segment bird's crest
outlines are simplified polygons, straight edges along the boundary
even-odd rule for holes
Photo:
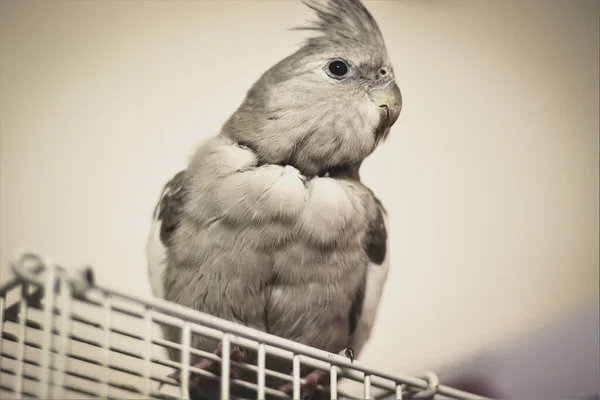
[[[301,0],[304,4],[316,12],[318,19],[317,21],[310,21],[308,26],[293,28],[296,30],[311,30],[320,32],[319,36],[308,38],[307,45],[325,45],[329,43],[341,43],[356,42],[362,46],[370,46],[381,49],[385,47],[383,36],[376,21],[360,0]]]

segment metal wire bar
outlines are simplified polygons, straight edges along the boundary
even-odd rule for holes
[[[377,371],[363,365],[356,361],[351,362],[345,357],[333,354],[272,335],[260,331],[187,308],[178,304],[171,303],[157,298],[150,301],[132,295],[118,293],[119,296],[130,301],[143,304],[147,303],[151,307],[157,312],[164,313],[197,324],[215,329],[229,332],[234,335],[247,338],[277,348],[324,362],[333,363],[341,367],[365,374],[374,375],[393,383],[381,387],[394,392],[395,384],[399,383],[420,389],[427,389],[429,384],[426,380],[410,376],[402,375],[395,376],[387,373]],[[439,394],[467,400],[482,400],[486,398],[459,390],[440,385],[437,389]],[[110,290],[101,286],[96,286],[90,290],[98,290],[102,292],[111,292]]]
[[[77,377],[92,382],[102,384],[103,380],[90,375],[88,375],[67,369],[64,373],[70,376]],[[118,388],[132,393],[141,394],[142,392],[129,385],[116,383],[112,382],[108,382],[107,385],[111,387]],[[40,367],[39,362],[26,358],[22,361],[26,364],[33,366]],[[113,366],[108,366],[113,370],[126,373],[135,374],[135,372],[117,367]],[[6,353],[2,353],[1,356],[7,359],[16,360],[16,357]],[[94,392],[93,396],[103,398],[100,394]],[[70,357],[79,361],[85,361],[71,356]],[[94,363],[95,365],[102,366],[102,363]],[[15,375],[17,373],[8,371],[11,374]],[[159,380],[160,378],[153,378],[153,380]],[[157,393],[153,393],[153,398]],[[135,376],[141,376],[141,373]],[[108,396],[105,398],[109,398],[112,396]]]
[[[5,328],[5,316],[6,298],[4,293],[0,293],[0,333],[4,332]],[[3,341],[0,336],[0,353],[2,353],[3,347]],[[2,359],[0,356],[0,370],[2,367]]]
[[[99,343],[72,335],[70,337],[73,341],[77,341],[97,347],[102,347]],[[111,346],[110,350],[137,359],[142,359],[142,357],[134,353],[119,349]],[[110,369],[125,372],[137,376],[141,376],[139,373],[112,365],[109,365]],[[170,361],[153,360],[153,362],[163,365],[173,367],[179,367],[180,364],[169,362]],[[282,374],[267,370],[270,375],[274,375],[288,381],[292,380],[288,375]],[[95,361],[72,354],[69,354],[70,357],[77,359],[81,361],[93,363]],[[281,392],[273,390],[268,390],[267,393],[276,395],[285,399],[286,395]],[[218,360],[218,357],[211,354],[198,351],[194,349],[189,349],[190,352],[201,353],[215,357],[214,359]],[[231,381],[238,386],[250,387],[242,381]],[[217,379],[217,377],[201,370],[196,371],[201,374],[205,374],[212,378]],[[153,380],[169,384],[170,382],[160,378],[152,377]],[[33,321],[27,324],[28,326],[32,326],[36,329],[40,329],[39,325],[36,325]],[[339,391],[338,394],[349,398],[350,396]],[[242,364],[246,367],[251,368],[257,368],[247,364]],[[98,324],[92,324],[96,327],[102,327]],[[363,380],[355,378],[358,382]],[[135,335],[127,335],[136,337]]]
[[[300,397],[300,360],[299,355],[295,354],[293,357],[293,399],[299,399]]]
[[[332,400],[337,400],[337,368],[335,365],[331,365],[330,368],[330,395]]]
[[[54,289],[56,273],[56,267],[51,264],[47,266],[48,276],[44,287],[46,296],[46,300],[44,303],[44,314],[42,346],[41,362],[42,368],[39,389],[39,397],[43,399],[50,397],[51,393],[49,379],[50,365],[52,354],[50,351],[52,336],[52,331],[54,312],[53,314],[55,290]]]
[[[17,397],[21,397],[23,393],[22,394],[23,366],[24,368],[23,361],[25,357],[25,337],[26,331],[25,322],[24,322],[27,315],[27,299],[28,285],[24,284],[22,287],[21,294],[20,309],[24,316],[19,323],[19,333],[17,337],[18,342],[17,353],[17,361],[16,382],[15,393]]]
[[[6,297],[12,290],[21,286],[28,281],[26,280],[22,280],[17,278],[15,279],[10,280],[7,282],[3,282],[0,286],[0,297]],[[45,268],[41,265],[35,273],[39,273],[40,271],[44,269]],[[18,307],[19,303],[17,302],[10,307]],[[10,308],[6,308],[7,311]]]
[[[396,400],[401,400],[403,399],[402,386],[403,385],[397,384],[396,387]]]
[[[86,389],[78,388],[70,384],[65,384],[64,389],[95,398],[102,398],[99,394]],[[72,371],[65,371],[70,376],[80,378],[91,382],[102,383],[99,379]],[[141,394],[141,391],[136,390],[130,386],[113,383],[108,383],[113,387],[134,394]],[[170,399],[177,399],[176,397],[156,392],[151,394],[152,397],[160,397]],[[39,382],[39,378],[31,374],[23,373],[24,378],[35,382]],[[16,373],[4,368],[0,372],[10,375],[16,376]],[[36,398],[38,396],[24,390],[21,392],[27,396]],[[39,366],[39,364],[27,359],[24,362],[31,365]],[[11,392],[15,390],[4,386],[0,386],[2,389]],[[117,400],[120,397],[114,397],[108,396],[104,398]]]
[[[34,393],[27,391],[23,390],[22,393],[23,394],[26,396],[33,398],[37,397],[36,396]],[[0,389],[5,390],[3,391],[13,392],[14,390],[14,389],[7,387],[9,386],[2,385],[0,382]]]
[[[254,391],[258,390],[256,384],[237,379],[229,379],[230,384],[235,386],[239,388],[248,389]],[[194,367],[190,367],[190,372],[200,375],[204,377],[214,379],[212,380],[217,380],[220,378],[216,375],[201,369]],[[273,389],[266,387],[265,392],[271,396],[281,397],[279,398],[287,399],[288,397],[286,394],[278,390]]]
[[[257,377],[258,381],[258,385],[257,400],[263,400],[265,397],[265,380],[266,358],[265,344],[260,343],[258,347],[258,356],[257,360],[258,368],[258,372]]]
[[[111,351],[130,356],[136,358],[140,358],[140,356],[124,350],[111,347]],[[92,345],[99,346],[98,344],[90,340],[71,335],[71,339],[80,341]],[[356,381],[362,382],[362,378],[358,377],[356,373],[347,371],[344,375]],[[86,322],[87,322],[96,327],[101,327],[101,325],[90,322],[81,317],[77,319]],[[125,332],[119,331],[123,334],[130,337],[141,339],[141,337]],[[161,362],[157,360],[153,360],[163,365],[171,366],[178,365],[167,362]],[[291,380],[291,378],[287,375],[277,374],[283,379]],[[165,382],[170,384],[171,383],[162,379],[153,377],[153,380]],[[383,388],[387,388],[386,384],[374,385]],[[241,364],[244,366],[250,368],[257,368],[246,364]],[[163,344],[165,341],[153,341],[154,343]],[[204,355],[211,356],[215,356],[209,353],[204,353]],[[188,349],[192,352],[200,352],[193,349]],[[85,360],[85,358],[79,357],[80,360]],[[125,372],[131,372],[133,371],[122,370]],[[119,330],[111,329],[111,331],[117,331]],[[338,391],[338,394],[342,395],[342,393]],[[269,374],[275,374],[274,372]],[[278,392],[279,395],[282,392]]]
[[[101,306],[111,311],[105,311],[107,316],[113,315],[112,312],[134,317],[142,317],[142,314],[132,312],[117,305],[112,303],[112,297],[109,295],[104,303],[80,299],[84,303],[97,306]],[[96,328],[105,330],[105,326],[110,325],[110,319],[106,320],[104,324],[97,323],[77,314],[73,313],[72,318],[73,320]],[[108,339],[108,332],[114,333],[137,340],[145,340],[142,336],[116,328],[110,327],[106,334]],[[191,355],[195,355],[216,361],[220,361],[219,357],[212,353],[190,348],[189,350]],[[183,346],[179,344],[160,339],[154,339],[151,343],[167,347],[182,350]],[[215,338],[219,337],[214,329],[207,329],[201,326],[195,327],[190,327],[195,332],[205,335],[209,335]],[[266,369],[267,375],[291,382],[293,379],[288,375]],[[349,371],[344,371],[340,376],[362,383],[362,376],[357,373],[352,373]],[[102,345],[91,340],[71,335],[71,339],[91,345],[101,347]],[[136,358],[140,358],[139,356],[126,350],[110,347],[110,350],[125,355]],[[258,368],[248,364],[235,362],[234,365],[249,370],[255,371]],[[384,389],[389,389],[389,385],[378,383],[373,383],[374,386]],[[321,365],[308,362],[304,363],[318,369],[325,368]],[[243,346],[250,347],[247,345],[257,346],[253,340],[242,344]],[[155,318],[158,322],[164,320],[159,315]],[[163,365],[175,366],[177,369],[179,364],[167,364],[163,363]],[[270,349],[270,353],[276,353],[276,349]],[[236,338],[236,341],[242,342],[243,338]],[[282,355],[280,351],[277,355],[281,355],[285,358],[285,353]],[[58,308],[55,312],[60,315]],[[182,325],[184,321],[178,320]]]
[[[104,381],[90,375],[86,375],[75,371],[68,370],[64,372],[70,376],[77,377],[92,382],[101,383]],[[108,386],[114,388],[124,390],[130,393],[139,394],[144,393],[126,384],[108,382]],[[193,367],[189,367],[189,372],[200,375],[206,378],[217,380],[219,377],[204,370]],[[114,371],[123,372],[138,377],[142,377],[143,375],[132,370],[113,365],[105,366]],[[244,388],[252,390],[256,390],[256,386],[248,382],[233,379],[230,384],[236,384],[236,387]],[[69,358],[99,366],[104,366],[102,363],[83,357],[72,354],[68,354]],[[286,394],[278,390],[272,389],[267,387],[264,392],[271,396],[275,396],[284,399],[289,398]],[[170,384],[170,382],[160,377],[151,376],[150,380],[165,384]],[[35,366],[41,365],[35,361],[25,358],[24,363]],[[1,356],[10,359],[16,359],[15,357],[4,352]],[[152,392],[151,397],[161,397],[162,393]],[[101,394],[95,394],[92,396],[102,398]],[[344,394],[345,397],[350,398],[351,396]],[[104,398],[114,398],[111,395]]]
[[[40,287],[36,287],[27,283],[28,288],[27,293],[23,295],[22,291],[23,287],[21,285],[21,296],[24,296],[26,301],[26,307],[35,309],[42,310],[41,303],[41,299],[43,296],[43,289]],[[5,309],[5,320],[16,320],[17,316],[21,312],[22,306],[21,301],[18,301],[13,304],[9,306]]]
[[[189,377],[190,351],[189,353],[190,346],[191,334],[189,324],[184,323],[183,328],[181,332],[181,340],[183,348],[181,355],[182,364],[181,387],[181,396],[186,400],[189,398]]]
[[[151,379],[150,381],[152,362],[151,364],[152,352],[152,342],[151,338],[152,330],[152,310],[146,306],[144,316],[145,316],[144,343],[146,344],[145,351],[142,353],[144,358],[144,376],[146,384],[144,390],[144,395],[149,396],[151,389]]]
[[[95,393],[82,389],[67,385],[67,389],[70,391],[92,397],[98,397]],[[39,378],[36,376],[30,374],[24,373],[23,378],[33,382],[39,382]],[[36,394],[23,390],[22,393],[26,396],[36,398],[37,396]],[[3,368],[1,372],[10,375],[16,375],[14,372]],[[0,385],[0,389],[11,392],[13,390],[6,386]]]
[[[40,286],[44,286],[44,280],[40,276],[40,272],[47,268],[47,264],[37,255],[31,252],[25,252],[18,257],[12,264],[14,273],[24,282],[34,283]],[[33,264],[30,264],[35,262],[36,266],[32,268],[27,268]]]
[[[364,377],[363,386],[364,384],[364,394],[363,398],[366,400],[370,400],[371,398],[371,375],[367,374],[365,374]]]
[[[66,383],[67,354],[69,341],[71,319],[69,317],[71,314],[71,295],[72,295],[70,286],[66,280],[61,280],[60,287],[59,303],[62,311],[60,327],[59,338],[57,365],[56,369],[58,373],[56,380],[56,386],[59,390],[56,396],[58,398],[65,398],[63,390]]]
[[[189,328],[196,332],[215,338],[219,338],[221,333],[215,329],[207,328],[203,326],[192,326]],[[121,306],[114,304],[111,311],[136,318],[143,318],[143,313],[139,313],[127,309]],[[353,380],[362,383],[363,381],[362,374],[349,370],[343,370],[341,377]],[[111,331],[138,340],[143,340],[142,336],[134,334],[111,327]],[[190,348],[190,353],[218,361],[218,357],[211,353],[198,351]],[[378,387],[393,392],[394,385],[390,386],[388,383],[372,382],[372,386]],[[102,325],[92,322],[86,321],[84,317],[74,316],[73,318],[97,327],[102,327]],[[91,305],[102,306],[101,302],[91,300],[83,298],[80,301]],[[323,369],[324,367],[315,363],[308,359],[305,363],[317,369]],[[289,381],[293,380],[289,376],[282,374],[281,378]],[[254,367],[247,364],[241,364],[242,368],[250,369]],[[164,322],[165,318],[159,316],[156,318],[158,322]],[[171,344],[171,347],[179,345],[171,342],[163,341],[163,343]],[[183,325],[183,320],[177,319],[175,320]],[[133,356],[136,356],[130,353],[124,353]],[[270,375],[276,372],[267,372]],[[285,354],[281,355],[286,358]],[[253,346],[256,343],[252,342]],[[154,343],[158,343],[156,340]]]
[[[72,359],[94,365],[106,367],[107,372],[111,370],[125,373],[137,377],[144,376],[139,372],[112,364],[95,360],[69,352],[65,355]],[[72,341],[100,348],[104,347],[100,343],[71,334],[69,337]],[[110,351],[136,359],[143,359],[140,355],[121,349],[110,346]],[[183,364],[165,360],[155,360],[151,361],[156,364],[179,369],[182,369]],[[190,371],[208,378],[215,379],[219,378],[215,375],[203,370],[190,367]],[[273,371],[265,370],[272,376],[279,378],[283,380],[292,381],[291,376]],[[243,387],[253,389],[252,385],[240,380],[233,380],[230,382],[238,387]],[[266,393],[284,398],[288,397],[284,393],[277,390],[266,388]],[[161,377],[151,376],[150,379],[158,383],[172,385],[171,381]],[[194,353],[211,355],[214,360],[221,361],[218,357],[213,354],[203,352],[189,348],[190,353]],[[40,345],[26,340],[25,345],[31,348],[40,349]],[[34,329],[39,330],[41,328],[32,321],[28,321],[27,325]],[[236,363],[236,365],[244,366],[252,370],[256,371],[258,368],[248,364]],[[11,337],[5,332],[5,339],[11,341],[17,342],[17,337]],[[104,383],[110,386],[105,379],[99,379],[98,382]],[[53,333],[57,334],[56,329]]]
[[[224,334],[221,342],[222,346],[221,365],[221,400],[229,400],[229,388],[230,358],[231,348],[229,335]]]
[[[103,366],[107,366],[111,365],[111,332],[110,328],[112,320],[112,300],[111,296],[107,295],[103,306],[104,314],[104,322],[101,328],[103,331],[103,339],[100,345],[104,351],[104,361],[102,362]],[[105,368],[101,381],[102,385],[102,397],[108,397],[109,390],[110,368]]]
[[[255,390],[259,399],[267,395],[287,397],[280,391],[267,387],[267,376],[292,383],[294,398],[300,396],[300,359],[302,365],[329,372],[331,381],[329,390],[333,399],[342,394],[337,387],[337,378],[343,377],[363,383],[365,398],[371,398],[371,386],[390,390],[399,399],[406,395],[423,398],[436,393],[450,397],[466,399],[485,399],[475,395],[440,385],[434,373],[420,376],[394,376],[376,371],[340,356],[309,347],[205,314],[159,299],[146,300],[93,285],[90,270],[70,272],[51,264],[32,254],[26,254],[12,266],[19,279],[0,287],[0,315],[2,319],[2,338],[17,343],[15,357],[9,354],[0,346],[1,358],[15,360],[15,368],[5,373],[16,376],[15,388],[5,389],[25,395],[29,395],[22,382],[33,375],[23,369],[23,364],[40,366],[40,375],[32,378],[41,383],[39,392],[49,394],[51,390],[63,386],[65,390],[76,386],[65,378],[71,377],[89,382],[104,383],[102,391],[108,399],[113,397],[108,388],[115,388],[132,394],[163,398],[171,397],[151,390],[150,381],[171,383],[166,379],[153,376],[151,365],[179,368],[182,373],[180,383],[181,397],[189,398],[190,373],[220,379],[215,375],[190,365],[192,355],[221,361],[221,398],[227,398],[232,385]],[[64,281],[72,285],[69,304],[74,300],[103,309],[109,318],[100,323],[66,308],[62,297]],[[222,340],[223,357],[191,348],[192,333]],[[153,322],[182,329],[182,340],[178,344],[151,337]],[[259,351],[257,366],[230,360],[230,351],[233,344]],[[68,349],[68,342],[104,349],[106,360],[98,361]],[[292,360],[292,375],[266,369],[266,356]],[[68,359],[102,367],[107,374],[92,376],[72,370],[67,364]],[[153,358],[152,345],[175,349],[181,352],[181,363]],[[141,390],[111,379],[111,370],[143,378]],[[109,338],[115,334],[143,345],[142,355],[118,347]],[[257,373],[257,381],[252,383],[229,378],[230,369],[238,366]],[[145,327],[141,336],[119,326],[116,317],[120,315],[133,318]],[[98,342],[85,335],[75,335],[72,323],[79,323],[100,330],[104,337]],[[111,354],[118,354],[145,365],[135,370],[117,365],[111,360]],[[22,296],[20,301],[9,307],[4,294],[22,283]],[[41,344],[35,343],[25,337],[28,328],[41,332]],[[30,308],[43,310],[41,324],[27,317]],[[41,361],[36,362],[25,355],[25,349],[40,349]],[[52,356],[56,361],[57,380],[51,388]],[[9,327],[4,321],[16,322],[18,334],[14,335],[8,332]],[[54,306],[55,289],[60,291],[60,309]],[[60,329],[54,329],[52,322],[55,315],[60,315]],[[52,339],[56,333],[60,336],[57,346],[53,348]],[[38,287],[32,294],[26,288],[28,283]],[[54,284],[58,279],[61,283],[57,289]],[[94,398],[99,395],[86,389]],[[107,312],[105,299],[110,299]],[[3,363],[1,370],[8,370]]]
[[[130,369],[112,364],[107,365],[102,362],[68,352],[66,355],[67,358],[75,360],[95,366],[105,367],[108,369],[128,374],[135,377],[142,377],[144,376],[140,373]],[[18,357],[2,351],[1,356],[4,358],[14,360],[18,362],[22,361],[23,363],[35,366],[42,366],[39,362],[25,358],[21,361]],[[94,381],[95,382],[110,385],[110,381],[102,379],[86,376],[86,378]],[[151,376],[150,379],[160,383],[170,384],[170,381],[160,377]],[[26,342],[27,347],[40,350],[40,346],[34,343]],[[72,375],[78,373],[74,372],[69,372],[67,368],[65,373]],[[9,338],[5,338],[5,340],[17,342],[15,339]],[[56,355],[57,351],[54,349],[49,350]]]

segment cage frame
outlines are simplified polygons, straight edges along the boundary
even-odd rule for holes
[[[267,394],[273,397],[290,398],[265,384],[266,375],[273,376],[292,383],[294,400],[299,398],[301,381],[300,366],[307,365],[316,369],[329,370],[330,376],[329,392],[332,399],[353,398],[338,388],[337,378],[344,378],[363,383],[363,399],[418,399],[449,398],[471,400],[486,399],[484,397],[443,385],[434,373],[429,371],[412,375],[394,375],[375,370],[357,361],[301,344],[154,297],[146,298],[120,292],[97,284],[91,267],[65,268],[33,252],[21,252],[12,263],[13,278],[0,286],[0,377],[12,376],[15,385],[10,386],[0,378],[0,392],[12,393],[17,397],[50,398],[51,393],[55,398],[68,391],[94,397],[111,398],[108,391],[115,388],[146,398],[177,399],[152,389],[152,381],[171,384],[168,379],[152,376],[151,367],[156,364],[181,370],[181,378],[179,384],[180,398],[189,399],[190,372],[220,381],[220,397],[228,400],[232,384],[244,386],[256,391],[256,398],[264,399]],[[69,386],[68,378],[78,373],[67,370],[68,361],[79,357],[68,352],[70,341],[83,342],[99,348],[106,360],[82,360],[106,368],[103,378],[93,378],[102,388],[100,393]],[[223,351],[220,359],[222,371],[229,371],[232,364],[255,371],[257,375],[257,382],[237,381],[225,373],[217,375],[192,367],[189,360],[192,354],[219,359],[215,355],[190,348],[190,338],[193,333],[221,340]],[[141,372],[124,370],[120,372],[133,374],[145,381],[142,389],[114,383],[108,378],[110,371],[115,369],[110,360],[113,353],[136,358],[145,364]],[[142,336],[119,330],[112,321],[114,313],[120,313],[143,320],[147,328]],[[112,334],[124,335],[143,342],[148,350],[140,356],[111,346],[110,339]],[[155,323],[180,324],[182,336],[179,344],[151,336],[151,325]],[[104,332],[102,343],[73,335],[69,327],[75,322],[93,325]],[[75,302],[91,304],[104,310],[103,323],[96,323],[72,312]],[[230,359],[229,350],[233,344],[256,350],[258,355],[257,365],[236,362]],[[267,369],[265,363],[266,355],[280,357],[290,361],[293,365],[291,376]],[[178,348],[182,353],[181,362],[156,359],[152,356],[152,345]],[[42,336],[40,344],[28,342],[26,335],[28,329],[36,329]],[[31,361],[24,356],[29,347],[40,350],[40,362]],[[42,323],[29,320],[28,309],[35,309],[42,312]],[[7,305],[7,294],[20,288],[21,297]],[[16,354],[5,353],[4,341],[16,343]],[[37,377],[25,372],[25,364],[40,367]],[[141,313],[116,303],[123,300],[141,307]],[[24,379],[37,383],[35,393],[24,389]],[[18,334],[11,334],[6,331],[7,321],[18,325]],[[14,365],[12,369],[3,366],[3,359],[11,359]],[[374,388],[384,390],[380,395],[372,394]],[[91,381],[93,377],[85,376],[79,378]],[[56,321],[60,321],[60,328],[54,327]]]

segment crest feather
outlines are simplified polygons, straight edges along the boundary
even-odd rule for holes
[[[360,0],[301,0],[304,4],[316,12],[318,19],[317,21],[310,21],[308,26],[295,28],[297,30],[310,30],[319,31],[322,35],[310,38],[306,41],[308,45],[325,45],[328,43],[335,43],[342,44],[350,41],[363,46],[370,46],[378,48],[385,48],[384,40],[379,27],[372,15],[366,8]]]

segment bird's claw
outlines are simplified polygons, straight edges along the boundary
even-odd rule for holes
[[[341,351],[338,354],[347,358],[352,362],[354,361],[355,354],[353,349],[351,348],[346,348]]]
[[[329,372],[317,370],[308,374],[305,378],[305,382],[301,386],[300,390],[301,394],[301,399],[311,399],[316,390],[318,385],[323,383],[330,376]],[[345,348],[337,354],[349,359],[353,363],[355,355],[354,350],[350,348]],[[287,383],[280,387],[281,391],[291,396],[293,395],[293,383]]]
[[[221,371],[221,362],[216,360],[208,359],[201,359],[192,366],[217,375],[220,375]],[[244,360],[247,356],[246,351],[237,346],[232,346],[230,352],[230,360],[240,362]],[[174,380],[179,384],[181,380],[181,370],[177,370],[166,376],[169,378]],[[213,353],[219,357],[222,357],[222,345],[221,342]],[[236,378],[237,374],[233,366],[230,367],[230,378]],[[161,383],[158,390],[162,387],[162,383]],[[196,376],[196,378],[200,378],[200,376]]]
[[[304,400],[306,399],[310,399],[316,391],[317,387],[325,378],[329,376],[328,372],[318,370],[312,372],[305,377],[305,382],[301,384],[300,391],[300,398]],[[280,386],[280,391],[281,391],[291,396],[293,395],[293,383],[287,383]]]

